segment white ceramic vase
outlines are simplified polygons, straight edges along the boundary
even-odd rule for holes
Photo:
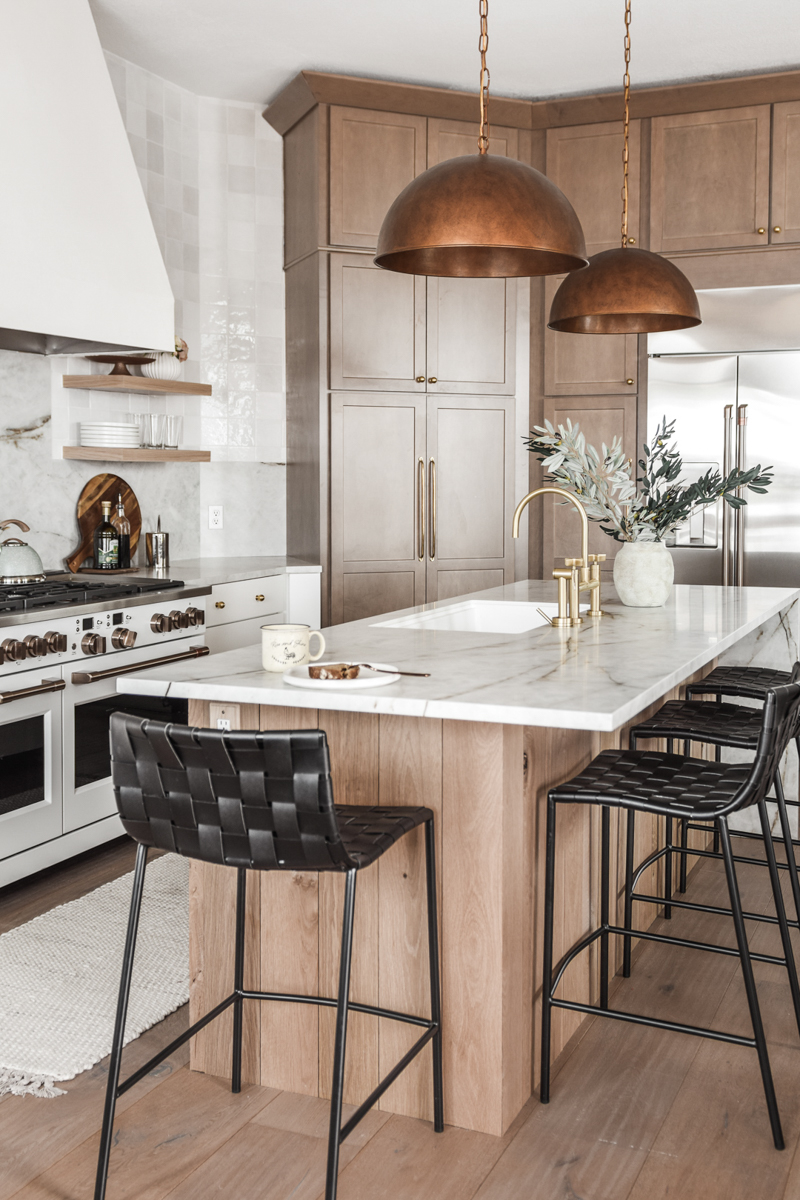
[[[624,542],[615,557],[613,571],[614,585],[623,604],[634,607],[659,607],[665,604],[671,592],[674,576],[674,563],[666,546],[659,542]]]
[[[181,363],[174,355],[167,352],[157,354],[153,362],[143,364],[141,368],[143,375],[149,378],[167,380],[176,380],[180,377]]]

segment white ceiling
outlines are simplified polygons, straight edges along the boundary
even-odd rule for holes
[[[113,52],[199,94],[266,103],[302,68],[470,90],[477,89],[478,0],[210,0],[90,0],[103,45]],[[800,65],[800,3],[791,0],[633,0],[631,75],[635,86],[792,68]],[[493,90],[499,95],[539,98],[616,89],[622,76],[623,0],[551,0],[550,5],[526,0],[491,0],[489,16],[489,61]]]

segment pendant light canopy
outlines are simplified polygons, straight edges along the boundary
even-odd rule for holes
[[[548,327],[561,332],[592,334],[645,333],[693,327],[702,323],[696,294],[688,279],[673,263],[657,254],[630,246],[628,237],[629,77],[631,0],[626,0],[625,17],[624,133],[621,246],[592,256],[586,268],[566,277],[552,301]]]
[[[584,236],[574,209],[560,190],[541,173],[520,161],[488,153],[489,139],[488,108],[489,73],[486,65],[488,0],[479,0],[481,35],[479,45],[481,57],[479,154],[454,158],[434,166],[413,180],[399,195],[390,208],[380,229],[375,264],[389,270],[416,275],[458,277],[506,277],[562,274],[587,265]]]

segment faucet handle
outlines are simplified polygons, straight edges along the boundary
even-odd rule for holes
[[[582,556],[577,558],[565,558],[565,567],[569,568],[578,567],[582,567],[585,565]],[[591,562],[591,556],[590,559]]]
[[[588,559],[590,564],[595,563],[600,563],[606,561],[608,555],[604,554],[589,554]]]

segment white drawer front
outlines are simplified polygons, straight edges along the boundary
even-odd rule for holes
[[[206,634],[206,642],[212,654],[235,649],[245,646],[252,646],[254,649],[253,670],[259,670],[261,665],[261,625],[271,623],[284,623],[284,612],[279,612],[274,614],[267,614],[264,620],[257,618],[215,627]]]
[[[207,625],[211,627],[254,618],[285,611],[286,579],[285,574],[258,579],[239,581],[215,585],[205,607]]]

